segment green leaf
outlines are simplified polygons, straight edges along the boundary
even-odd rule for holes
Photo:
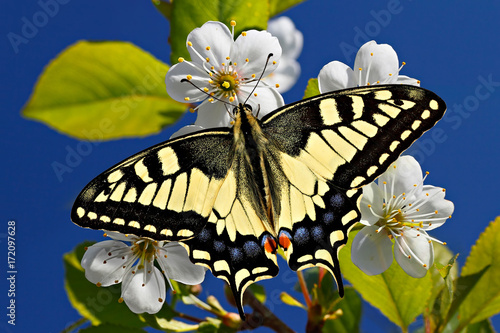
[[[413,278],[405,273],[400,267],[395,260],[389,269],[380,275],[372,276],[367,275],[354,265],[351,260],[351,254],[350,250],[353,238],[357,232],[351,231],[349,235],[349,242],[339,253],[341,270],[344,276],[362,296],[365,300],[378,309],[390,320],[405,330],[414,319],[423,312],[427,301],[431,293],[432,282],[430,273],[421,279]]]
[[[160,0],[152,0],[152,2],[155,7],[163,16],[169,20],[170,20],[171,16],[172,7],[172,3],[170,1]]]
[[[186,40],[189,33],[194,29],[200,27],[208,21],[219,21],[229,26],[231,20],[235,20],[237,24],[235,28],[235,37],[237,37],[241,31],[252,29],[256,29],[261,30],[266,29],[269,17],[267,0],[193,0],[191,1],[173,1],[173,5],[171,17],[171,33],[170,37],[172,53],[171,58],[171,64],[177,63],[179,57],[190,59],[186,46]]]
[[[75,138],[94,141],[130,137],[140,137],[160,132],[163,128],[175,122],[186,109],[186,105],[175,101],[168,96],[164,81],[165,75],[169,67],[146,52],[130,43],[122,42],[96,42],[80,41],[69,47],[52,60],[39,78],[32,95],[23,112],[24,117],[42,122],[59,131]]]
[[[490,319],[485,319],[485,320],[472,324],[469,325],[464,329],[459,333],[495,333],[495,331],[492,326]]]
[[[288,9],[296,5],[305,1],[306,0],[269,0],[269,7],[270,15],[268,16],[272,17],[275,16]]]
[[[497,217],[485,230],[480,236],[476,243],[472,248],[471,252],[462,271],[463,278],[479,273],[489,266],[489,267],[480,278],[459,307],[460,321],[461,326],[481,321],[500,312],[500,273],[500,217]],[[457,292],[463,292],[465,286],[459,283],[457,286]]]
[[[350,333],[354,333],[359,331],[359,325],[361,320],[362,308],[362,302],[361,298],[355,290],[351,287],[346,287],[344,296],[335,306],[332,310],[332,314],[339,310],[343,311],[341,315],[334,319],[326,320],[325,324],[322,330],[323,332]]]
[[[146,333],[146,331],[142,329],[138,328],[124,327],[124,326],[109,324],[103,324],[103,325],[87,327],[88,328],[81,329],[77,332],[82,333]]]
[[[225,325],[224,325],[222,321],[218,319],[214,318],[208,318],[206,319],[209,321],[200,323],[199,327],[197,331],[197,332],[208,333],[232,333],[238,331]]]
[[[247,288],[254,294],[254,295],[261,303],[265,303],[266,299],[266,292],[264,287],[263,286],[256,283],[252,284]]]
[[[435,269],[430,270],[433,285],[432,288],[431,297],[429,298],[424,317],[428,319],[433,332],[437,327],[441,325],[443,320],[447,317],[448,311],[450,307],[454,290],[454,286],[453,281],[458,277],[458,266],[456,262],[457,255],[453,256],[453,253],[444,245],[438,243],[434,243],[434,263]]]
[[[150,315],[148,314],[143,314],[142,316],[147,323],[152,327],[161,330],[179,332],[187,332],[196,330],[200,326],[197,324],[189,324],[173,319],[168,319]]]
[[[107,323],[127,327],[133,327],[137,328],[145,326],[136,314],[130,311],[125,303],[118,303],[121,293],[121,284],[108,287],[98,287],[94,284],[88,281],[85,277],[84,271],[80,263],[86,248],[93,244],[90,242],[84,242],[76,247],[73,251],[65,254],[63,258],[65,269],[65,287],[69,300],[74,308],[84,317],[89,319],[93,325],[99,325],[102,323]]]
[[[295,298],[287,293],[286,292],[282,292],[280,295],[280,298],[282,302],[288,305],[293,306],[299,307],[307,311],[307,307]]]
[[[303,99],[319,95],[320,93],[318,84],[318,80],[315,78],[311,78],[310,80],[309,78],[308,84],[305,91]]]

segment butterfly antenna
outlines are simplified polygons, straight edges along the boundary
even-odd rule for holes
[[[185,79],[181,79],[181,83],[186,82],[190,83],[190,84],[201,92],[205,94],[210,98],[213,98],[227,105],[229,105],[233,107],[237,107],[237,106],[223,100],[215,96],[208,93],[197,86],[192,82],[190,80],[183,78]]]
[[[273,55],[273,53],[269,53],[269,54],[266,61],[264,68],[256,84],[253,89],[248,96],[244,103],[244,105],[248,103],[247,102],[250,97],[254,92],[261,80],[264,74],[270,59]]]

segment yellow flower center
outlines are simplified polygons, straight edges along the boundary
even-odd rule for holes
[[[140,264],[138,265],[138,269],[144,268],[144,261],[153,261],[155,257],[156,250],[155,246],[158,242],[146,239],[140,239],[135,242],[131,249],[134,254],[140,258]]]

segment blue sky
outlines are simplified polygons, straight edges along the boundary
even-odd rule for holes
[[[16,283],[17,324],[15,328],[7,325],[5,314],[0,313],[0,332],[57,332],[80,317],[68,301],[63,286],[64,277],[62,255],[84,240],[102,240],[101,232],[80,229],[69,220],[72,202],[83,186],[98,174],[129,155],[167,139],[176,127],[194,121],[191,117],[157,135],[141,139],[130,139],[99,143],[59,180],[51,166],[54,161],[64,163],[69,150],[76,149],[78,141],[58,133],[42,124],[21,118],[20,112],[45,65],[67,46],[79,40],[129,40],[167,63],[171,52],[168,45],[169,26],[148,1],[59,0],[60,4],[57,12],[27,38],[27,43],[14,48],[7,38],[9,31],[20,35],[25,21],[31,21],[43,9],[37,1],[10,1],[3,4],[1,27],[1,108],[4,119],[0,124],[4,138],[1,142],[3,159],[2,168],[0,235],[1,271],[6,271],[6,243],[7,221],[16,220],[16,260],[18,273]],[[435,92],[446,101],[449,110],[447,116],[411,149],[426,170],[431,171],[426,183],[447,188],[447,198],[455,202],[454,218],[431,234],[447,243],[453,251],[460,254],[459,263],[463,265],[472,245],[490,221],[500,214],[497,195],[500,142],[498,135],[500,95],[500,47],[498,41],[500,4],[492,1],[477,2],[453,1],[426,2],[405,0],[340,2],[311,0],[284,13],[292,18],[304,35],[304,48],[299,59],[302,66],[302,74],[296,86],[283,96],[288,103],[301,99],[308,78],[317,76],[321,67],[330,61],[337,60],[353,65],[355,55],[346,51],[372,39],[392,45],[398,54],[399,60],[407,63],[401,73],[420,79],[422,86]],[[370,307],[365,306],[364,332],[397,332],[396,328]],[[300,332],[305,324],[305,316],[300,310],[277,304],[275,313]],[[293,284],[284,283],[290,271],[282,262],[280,276],[266,283],[267,290],[290,290]],[[208,277],[203,287],[218,295],[223,281]],[[5,309],[7,303],[5,279],[0,279],[0,308]],[[500,319],[494,318],[495,327],[500,328]]]

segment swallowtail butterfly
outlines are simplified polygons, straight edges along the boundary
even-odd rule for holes
[[[242,296],[245,289],[254,282],[278,275],[276,249],[282,246],[291,270],[299,270],[314,266],[324,267],[334,275],[341,297],[343,288],[337,253],[346,244],[349,231],[360,218],[359,205],[362,187],[376,179],[408,147],[444,115],[446,104],[434,93],[418,87],[403,85],[384,85],[354,88],[327,93],[291,104],[278,109],[259,120],[245,104],[234,109],[234,127],[209,129],[172,139],[147,149],[119,163],[92,180],[78,196],[71,213],[72,221],[83,227],[121,232],[155,240],[179,241],[185,246],[193,263],[209,267],[215,276],[228,282],[234,294],[240,315],[244,318]]]

